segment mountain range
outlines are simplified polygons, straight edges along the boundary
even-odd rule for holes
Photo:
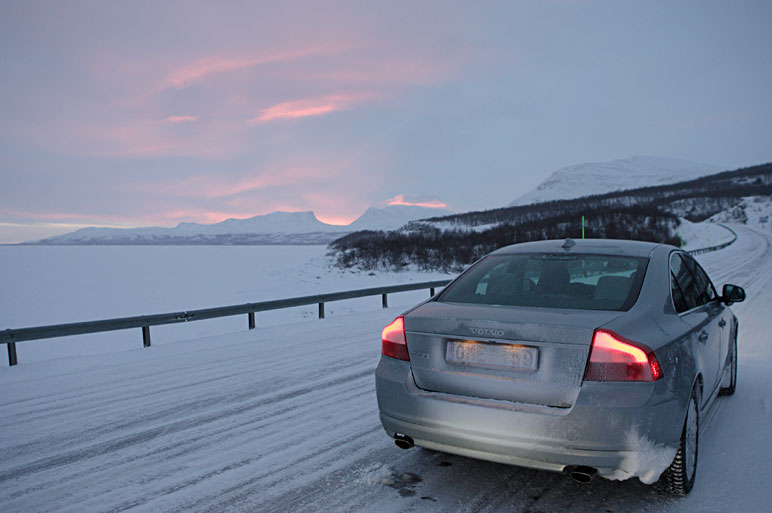
[[[358,219],[347,225],[334,225],[321,222],[312,211],[292,212],[279,211],[244,219],[231,218],[215,224],[181,223],[174,227],[110,228],[91,227],[37,241],[31,244],[55,245],[150,244],[162,245],[169,244],[326,244],[348,233],[364,230],[395,230],[413,221],[429,218],[436,218],[453,214],[448,209],[406,205],[391,205],[383,207],[370,207]],[[520,206],[556,200],[570,199],[616,191],[668,184],[701,177],[721,171],[718,167],[680,159],[648,156],[635,156],[630,158],[601,162],[578,164],[557,170],[533,190],[513,201],[507,206]]]
[[[326,244],[346,233],[362,230],[394,230],[412,221],[435,216],[452,214],[451,210],[410,205],[390,205],[383,207],[371,207],[360,217],[348,225],[331,225],[318,220],[312,211],[290,212],[279,211],[244,219],[231,218],[218,223],[206,224],[183,222],[174,227],[107,228],[99,227],[88,227],[69,233],[43,239],[31,244],[52,245],[93,245],[146,244],[151,245],[174,244]]]

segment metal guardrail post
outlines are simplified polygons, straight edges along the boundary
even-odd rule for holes
[[[319,319],[324,319],[325,317],[324,302],[319,302],[318,305],[319,315]]]
[[[8,348],[9,366],[14,366],[18,364],[15,342],[10,342],[8,343],[7,344]]]
[[[436,288],[432,287],[430,289],[430,298],[434,296],[435,294],[435,289]]]
[[[383,309],[388,308],[388,303],[387,294],[383,293],[385,294],[382,294],[382,307],[385,308]]]
[[[150,347],[151,345],[150,330],[150,326],[144,326],[142,327],[143,347]]]
[[[253,330],[251,329],[255,329],[256,325],[255,318],[255,312],[249,312],[248,315],[248,329]]]

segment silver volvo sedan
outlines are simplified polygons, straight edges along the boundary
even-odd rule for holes
[[[743,288],[725,284],[719,297],[707,274],[691,256],[674,246],[634,241],[569,239],[516,244],[496,251],[479,260],[434,297],[403,314],[382,330],[382,355],[376,373],[377,397],[382,425],[399,448],[422,447],[496,462],[569,473],[576,480],[588,482],[597,474],[615,481],[634,477],[674,494],[685,495],[691,490],[696,476],[700,420],[718,395],[732,395],[736,384],[738,322],[728,305],[746,299]]]

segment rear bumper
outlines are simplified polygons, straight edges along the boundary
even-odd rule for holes
[[[481,399],[426,391],[416,388],[408,362],[382,357],[376,373],[376,386],[381,421],[389,437],[398,432],[412,437],[418,446],[480,459],[560,472],[569,467],[583,465],[597,468],[600,475],[614,480],[638,476],[645,482],[654,482],[674,458],[679,441],[683,418],[682,408],[675,399],[656,401],[655,384],[639,383],[585,383],[575,403],[571,408],[555,408]]]

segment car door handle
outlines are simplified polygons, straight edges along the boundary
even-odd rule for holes
[[[723,319],[721,319],[718,324],[719,327],[724,328],[726,325],[726,321]]]
[[[706,342],[709,336],[707,332],[706,331],[702,331],[699,336],[698,339],[700,342]]]

